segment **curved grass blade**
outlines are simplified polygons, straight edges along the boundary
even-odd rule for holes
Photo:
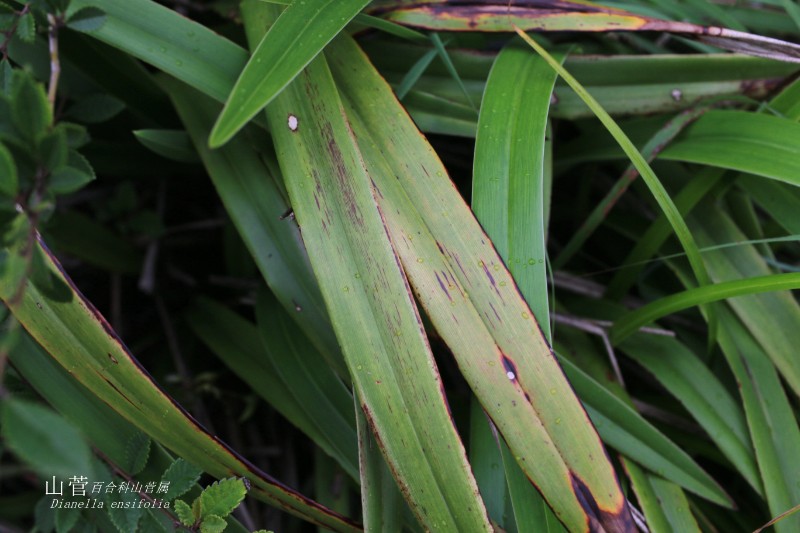
[[[660,158],[709,165],[736,170],[775,179],[796,185],[800,184],[800,132],[800,123],[770,114],[728,110],[715,110],[708,113],[686,129],[683,135],[661,153]]]
[[[800,360],[793,356],[800,341],[800,330],[796,327],[800,320],[800,308],[794,295],[788,292],[771,292],[742,298],[731,299],[728,304],[758,341],[795,393],[800,395]],[[716,282],[756,277],[768,278],[772,272],[754,245],[744,244],[739,246],[722,248],[706,255],[711,274]],[[743,243],[747,239],[725,213],[711,201],[702,206],[707,216],[702,219],[690,219],[702,243],[710,244],[733,242]],[[775,276],[776,280],[784,279],[785,274]]]
[[[122,50],[172,75],[220,101],[224,101],[239,73],[247,60],[247,53],[233,42],[218,35],[208,28],[150,0],[75,0],[70,3],[70,13],[86,7],[100,8],[106,15],[106,22],[96,30],[92,31],[91,36]]]
[[[633,527],[616,479],[597,436],[557,364],[528,307],[499,256],[464,203],[435,154],[402,109],[390,89],[351,40],[341,36],[326,51],[360,147],[374,179],[374,186],[396,249],[415,292],[440,334],[452,349],[460,369],[507,442],[527,476],[536,484],[561,520],[574,529],[585,529],[588,523],[614,532]]]
[[[545,173],[547,116],[556,75],[544,61],[519,48],[507,46],[498,56],[490,74],[482,103],[476,138],[473,178],[472,208],[527,301],[546,337],[550,337],[549,307],[547,290],[545,216]]]
[[[658,319],[681,310],[711,302],[742,296],[767,292],[800,289],[800,273],[784,273],[719,283],[689,290],[662,298],[640,308],[617,320],[610,330],[612,342],[618,344],[644,326]]]
[[[663,244],[670,237],[671,229],[665,215],[661,214],[644,233],[622,263],[623,267],[612,279],[607,287],[605,296],[615,300],[621,298],[636,281],[639,274],[644,268],[650,258],[654,256]],[[675,205],[684,216],[690,213],[698,203],[718,185],[724,176],[724,171],[717,169],[704,169],[697,174],[696,179],[691,179],[675,197]]]
[[[549,53],[520,29],[516,28],[517,32],[570,86],[592,110],[625,153],[639,173],[650,190],[659,206],[674,230],[685,251],[693,271],[700,286],[710,284],[710,279],[694,238],[673,201],[645,159],[617,124],[575,78],[570,75]],[[709,319],[709,342],[716,338],[716,328],[712,310],[708,309]]]
[[[558,257],[553,262],[553,268],[557,270],[564,266],[584,244],[602,222],[619,199],[627,190],[630,185],[639,175],[635,167],[630,166],[599,202],[562,250]],[[641,150],[643,156],[648,162],[652,162],[665,147],[686,127],[704,113],[708,111],[708,108],[699,107],[690,109],[667,121],[661,129],[652,137],[648,141]],[[648,241],[643,239],[639,243]]]
[[[604,6],[585,1],[569,0],[546,1],[536,0],[525,0],[513,3],[497,0],[480,3],[464,3],[441,0],[415,5],[399,0],[386,0],[374,4],[373,9],[390,20],[413,27],[445,31],[513,32],[517,27],[525,31],[584,31],[588,32],[619,31],[654,31],[678,33],[697,38],[702,42],[737,52],[791,62],[800,62],[800,45],[744,32],[712,26],[707,27],[680,21],[669,21],[638,15],[628,11]]]
[[[10,301],[16,289],[4,280],[0,281],[0,295],[17,319],[41,346],[91,392],[140,429],[176,453],[218,478],[240,476],[248,478],[253,486],[253,495],[292,514],[337,531],[359,531],[358,527],[351,521],[324,508],[268,476],[216,438],[207,433],[187,412],[161,390],[146,371],[130,353],[105,320],[81,294],[61,270],[57,261],[44,250],[43,255],[50,270],[71,287],[72,299],[68,302],[54,302],[41,294],[33,284],[28,285],[20,302]]]
[[[302,345],[303,337],[294,325],[278,316],[272,317],[278,310],[276,301],[261,293],[258,308],[261,333],[255,325],[212,300],[199,298],[187,312],[186,319],[193,332],[238,376],[288,420],[306,434],[326,452],[337,460],[345,471],[354,479],[358,479],[357,440],[350,408],[353,399],[325,363],[324,359],[309,346],[300,353],[292,343],[292,336]]]
[[[444,397],[438,372],[431,353],[405,275],[393,248],[372,188],[372,177],[365,167],[325,59],[318,56],[268,107],[267,116],[289,195],[339,341],[343,349],[364,414],[413,512],[426,528],[465,531],[489,531],[491,527]],[[245,25],[252,43],[274,19],[275,11],[266,5],[251,1],[243,4]]]
[[[370,0],[320,0],[304,2],[297,0],[287,7],[259,43],[235,84],[209,137],[209,145],[213,148],[223,145],[274,98],[325,46],[354,17],[368,4]]]

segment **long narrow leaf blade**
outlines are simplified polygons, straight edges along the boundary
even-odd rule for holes
[[[503,258],[544,333],[549,339],[550,331],[546,265],[545,207],[545,143],[548,111],[556,75],[544,61],[519,48],[507,47],[497,58],[488,80],[481,107],[475,151],[472,206],[476,216]]]
[[[72,297],[69,302],[55,302],[40,293],[32,283],[28,285],[20,302],[11,301],[17,288],[0,279],[0,295],[20,322],[44,349],[95,395],[102,399],[128,420],[182,457],[199,466],[215,477],[228,477],[232,474],[249,478],[253,486],[253,494],[261,499],[311,521],[339,531],[354,531],[358,529],[351,521],[328,510],[271,478],[207,432],[182,408],[159,388],[147,372],[131,354],[98,311],[86,300],[61,270],[56,260],[45,252],[48,268],[71,287]]]
[[[372,168],[379,199],[393,240],[416,294],[436,326],[457,357],[459,367],[506,440],[524,471],[536,484],[562,521],[579,530],[590,523],[615,531],[633,527],[615,477],[598,438],[560,370],[529,309],[500,258],[447,176],[445,169],[392,94],[391,90],[352,41],[341,36],[330,46],[328,55],[366,162]]]
[[[210,135],[209,141],[210,147],[218,147],[225,143],[272,100],[323,48],[370,0],[328,0],[304,1],[296,0],[286,8],[258,45],[238,79]]]
[[[289,195],[339,341],[343,349],[362,409],[402,490],[418,519],[428,528],[465,531],[488,531],[491,527],[440,387],[440,379],[403,271],[394,252],[366,170],[325,59],[319,56],[268,106],[267,115]],[[274,17],[271,7],[257,2],[244,3],[246,28],[253,42]]]

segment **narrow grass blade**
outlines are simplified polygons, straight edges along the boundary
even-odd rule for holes
[[[220,101],[224,100],[247,59],[247,53],[239,46],[215,33],[210,29],[150,0],[76,0],[70,3],[70,12],[86,7],[98,7],[106,14],[106,22],[91,33],[91,36],[122,50],[172,75]]]
[[[519,48],[508,46],[498,56],[490,74],[481,106],[474,160],[472,205],[473,211],[503,259],[532,310],[546,337],[550,338],[550,327],[546,264],[545,203],[545,170],[547,117],[556,76],[544,61]]]
[[[619,319],[610,330],[612,340],[616,344],[621,342],[642,327],[660,318],[679,311],[703,304],[740,296],[776,291],[800,289],[800,273],[787,273],[785,274],[775,274],[739,280],[718,283],[694,289],[690,289],[655,301],[640,308]]]
[[[415,292],[439,332],[452,349],[462,373],[508,443],[522,469],[534,481],[561,520],[579,530],[587,520],[596,520],[609,530],[624,529],[630,522],[619,487],[598,439],[554,359],[541,332],[502,261],[446,175],[445,169],[398,103],[387,84],[378,75],[352,41],[340,36],[327,52],[362,152],[374,179],[377,195],[396,249]]]
[[[727,110],[711,111],[686,129],[683,135],[661,153],[663,159],[673,160],[717,166],[763,176],[796,185],[800,184],[800,145],[797,141],[800,137],[800,123],[769,114]]]
[[[516,32],[562,77],[592,110],[623,150],[650,190],[662,211],[673,228],[687,255],[689,262],[700,286],[706,285],[711,281],[694,239],[679,211],[663,186],[647,162],[629,139],[616,123],[578,81],[573,77],[543,48],[517,27]],[[716,322],[709,308],[709,340],[715,339]]]
[[[643,366],[677,398],[705,430],[711,439],[744,477],[757,493],[762,494],[763,489],[744,414],[739,404],[734,401],[721,383],[705,365],[683,345],[671,338],[649,335],[635,335],[626,340],[620,347],[626,354]]]
[[[163,392],[146,371],[130,353],[105,320],[81,294],[63,273],[55,259],[45,252],[47,266],[72,288],[72,299],[68,302],[54,302],[38,292],[35,286],[29,284],[20,302],[9,302],[16,288],[0,281],[0,295],[20,322],[45,350],[95,395],[111,406],[121,415],[180,456],[201,467],[211,475],[220,478],[236,475],[248,478],[253,486],[252,495],[286,511],[337,531],[357,531],[358,527],[353,522],[326,509],[271,478],[207,432],[182,408]]]
[[[436,32],[431,35],[431,40],[434,45],[434,47],[449,73],[452,78],[458,85],[467,102],[472,109],[477,112],[477,109],[455,66],[454,65],[446,48],[440,37]]]
[[[787,397],[773,363],[764,351],[736,317],[727,309],[723,308],[720,313],[721,329],[719,340],[721,348],[736,378],[743,403],[771,515],[776,516],[794,506],[800,499],[800,488],[786,472],[800,472],[800,462],[796,451],[800,448],[800,434],[792,405]],[[789,533],[800,529],[800,517],[794,515],[776,524],[774,529],[779,533]]]
[[[561,356],[559,359],[571,383],[575,388],[604,441],[627,457],[635,461],[655,473],[708,500],[729,508],[734,507],[731,498],[690,456],[640,415],[627,403],[608,390],[566,358]]]
[[[416,62],[408,71],[400,82],[396,89],[397,97],[402,100],[408,93],[437,55],[438,53],[435,49],[431,49]]]
[[[707,27],[680,21],[670,21],[638,15],[632,12],[584,1],[564,0],[515,4],[497,0],[482,3],[477,5],[441,0],[420,5],[408,5],[403,1],[389,0],[374,4],[373,8],[390,20],[409,26],[434,30],[456,31],[509,32],[519,28],[525,31],[661,31],[685,34],[706,43],[733,51],[791,62],[800,62],[800,45],[767,37],[719,27]]]
[[[213,149],[225,143],[272,100],[325,46],[367,4],[370,0],[321,0],[305,2],[297,0],[287,7],[254,50],[250,59],[235,84],[209,137],[209,144]]]
[[[247,246],[265,280],[284,307],[339,375],[345,378],[348,374],[323,305],[321,296],[304,247],[298,226],[289,218],[284,217],[289,208],[276,181],[277,177],[264,163],[264,157],[252,148],[252,143],[245,139],[236,139],[219,150],[209,150],[205,141],[220,107],[209,98],[181,83],[165,79],[164,84],[197,149],[226,209]]]
[[[277,317],[262,316],[277,311],[275,301],[261,295],[259,310],[262,319],[279,320],[283,323],[273,324],[262,323],[263,339],[255,325],[214,301],[203,298],[198,299],[185,315],[192,330],[218,357],[227,366],[259,395],[336,460],[353,479],[358,479],[358,464],[356,456],[356,433],[350,410],[351,396],[325,364],[324,359],[309,346],[300,353],[292,344],[292,335],[302,347],[303,339],[296,327]]]
[[[488,518],[442,392],[440,378],[403,270],[393,249],[372,189],[372,177],[367,171],[324,57],[318,57],[268,106],[267,115],[287,189],[339,341],[341,345],[364,413],[413,512],[425,527],[474,531],[490,531]],[[273,19],[274,11],[264,4],[247,1],[244,6],[244,18],[250,42],[255,41]]]
[[[795,393],[800,395],[800,361],[794,355],[800,340],[800,330],[796,327],[800,320],[800,308],[794,295],[788,292],[769,292],[748,297],[730,299],[729,305],[758,341]],[[715,282],[728,282],[732,280],[763,279],[766,284],[787,280],[784,289],[798,288],[786,276],[799,274],[781,274],[769,276],[772,272],[757,249],[751,245],[744,245],[720,249],[706,254],[709,268]],[[700,220],[690,219],[702,243],[711,245],[716,243],[743,242],[748,240],[720,208],[709,201],[702,207],[707,216]]]
[[[645,232],[622,262],[623,267],[614,276],[606,289],[606,297],[617,300],[625,294],[635,282],[649,259],[654,256],[671,234],[670,226],[665,216],[661,213]],[[685,186],[675,197],[675,205],[684,216],[688,215],[701,200],[720,183],[724,175],[724,171],[717,169],[704,169],[699,172],[695,179],[689,181]]]
[[[688,500],[682,490],[675,484],[646,472],[632,461],[623,458],[622,464],[632,483],[632,487],[641,506],[647,520],[647,527],[651,533],[692,532],[697,532],[701,531],[691,512]]]
[[[584,244],[602,222],[619,199],[627,190],[630,185],[639,175],[635,167],[630,166],[625,172],[598,203],[557,257],[553,262],[553,269],[562,268]],[[708,110],[707,108],[692,108],[667,121],[664,125],[643,147],[641,151],[643,156],[648,162],[652,162],[667,145],[687,126]]]
[[[402,496],[381,453],[380,448],[372,433],[364,412],[356,400],[355,405],[355,412],[358,434],[362,511],[365,532],[400,533],[403,529],[402,514],[404,503]]]
[[[476,480],[491,520],[508,531],[513,520],[506,478],[496,432],[492,427],[491,422],[477,399],[473,395],[470,405],[469,457]]]

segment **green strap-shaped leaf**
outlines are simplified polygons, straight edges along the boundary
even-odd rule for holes
[[[372,189],[372,178],[367,172],[325,59],[319,56],[268,107],[267,116],[289,196],[338,339],[344,353],[362,409],[413,512],[426,528],[447,531],[490,531],[490,526],[462,445],[449,414],[439,378],[404,272],[392,247]],[[254,0],[243,4],[243,14],[250,42],[255,41],[273,19],[275,8]]]
[[[380,448],[370,428],[360,404],[356,402],[355,407],[358,432],[362,511],[365,531],[387,533],[401,533],[403,525],[402,521],[403,501],[402,496],[381,453]]]
[[[719,342],[737,382],[742,399],[760,471],[771,516],[776,516],[790,509],[800,501],[800,487],[793,480],[798,479],[794,473],[800,472],[800,463],[797,452],[800,447],[800,433],[794,411],[773,363],[758,343],[729,309],[723,307],[720,314],[721,326]],[[800,516],[793,515],[777,523],[774,529],[780,533],[792,533],[800,529]]]
[[[774,274],[744,279],[718,283],[677,293],[655,301],[633,311],[616,321],[610,332],[612,340],[617,345],[640,328],[660,318],[676,312],[703,304],[740,296],[777,291],[800,289],[800,273],[787,273],[785,274]],[[797,383],[798,375],[794,371],[786,377],[793,383]]]
[[[520,48],[508,46],[498,55],[489,77],[481,106],[475,150],[472,205],[473,211],[508,267],[546,337],[550,337],[549,309],[547,290],[545,218],[545,143],[548,111],[556,75],[543,60]]]
[[[295,0],[284,11],[261,40],[238,79],[210,135],[209,141],[210,147],[218,147],[225,143],[272,100],[344,27],[354,17],[368,4],[370,0]]]
[[[660,158],[717,166],[741,171],[775,179],[796,185],[800,183],[800,123],[770,114],[727,110],[710,112],[692,125],[677,140],[661,153]]]
[[[701,531],[691,512],[688,499],[682,490],[675,484],[652,474],[648,473],[632,461],[623,458],[622,464],[632,483],[632,487],[641,506],[647,520],[647,525],[651,533],[661,533],[684,532],[689,533]]]
[[[597,436],[557,364],[528,307],[489,240],[447,176],[443,166],[389,89],[352,40],[341,36],[329,48],[329,58],[353,128],[378,191],[377,195],[396,249],[417,296],[458,361],[460,370],[512,449],[515,458],[568,527],[580,529],[593,520],[614,532],[631,525],[618,484]]]
[[[229,40],[222,38],[210,29],[185,17],[166,7],[149,0],[75,0],[70,3],[70,13],[88,6],[100,8],[106,15],[106,22],[91,33],[92,37],[108,43],[176,77],[220,101],[224,100],[247,59],[246,51]]]
[[[357,531],[358,527],[349,520],[330,511],[281,484],[232,451],[228,446],[209,434],[182,408],[159,388],[147,372],[130,353],[99,312],[81,295],[68,278],[62,272],[58,276],[72,288],[72,299],[67,302],[50,301],[32,284],[28,284],[20,302],[10,301],[17,288],[5,278],[0,278],[0,295],[19,321],[44,349],[95,395],[110,405],[125,418],[182,457],[199,466],[215,477],[228,477],[232,474],[250,478],[255,496],[294,514],[337,531]],[[61,272],[56,259],[46,254],[47,267],[56,272]]]
[[[639,15],[632,12],[582,0],[560,0],[511,3],[501,0],[491,0],[477,4],[438,0],[416,4],[403,0],[385,0],[374,3],[373,9],[390,20],[409,26],[437,30],[455,31],[512,32],[516,26],[526,31],[665,31],[694,36],[706,43],[737,52],[792,62],[800,62],[800,45],[793,43],[720,27],[706,27],[681,21],[670,21]]]
[[[742,409],[733,399],[722,384],[700,360],[676,340],[668,337],[649,335],[637,335],[631,337],[620,346],[622,350],[645,368],[679,400],[706,431],[722,452],[735,466],[757,493],[762,494],[763,490],[753,450]]]
[[[356,432],[351,409],[352,397],[323,359],[308,342],[271,295],[259,294],[258,309],[260,331],[250,322],[219,304],[204,298],[198,299],[187,314],[188,325],[215,353],[229,367],[259,395],[339,462],[354,479],[358,477]]]

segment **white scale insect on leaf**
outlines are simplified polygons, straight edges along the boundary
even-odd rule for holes
[[[297,131],[299,122],[297,117],[293,114],[289,114],[288,117],[288,125],[289,129],[293,132]]]

